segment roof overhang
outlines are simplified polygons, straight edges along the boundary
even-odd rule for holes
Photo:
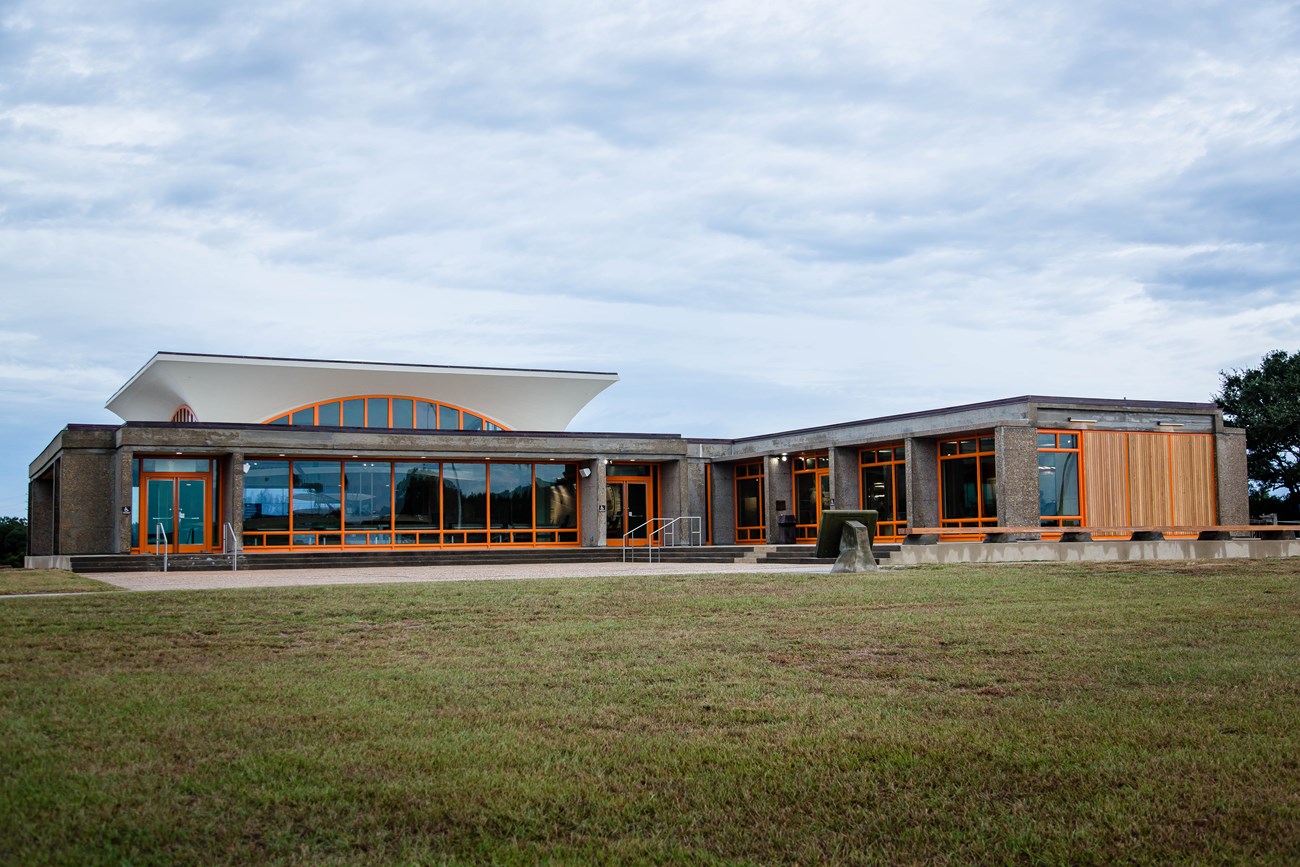
[[[467,367],[211,355],[159,352],[107,401],[106,407],[126,421],[169,421],[178,406],[188,405],[200,422],[260,423],[300,406],[337,398],[361,395],[407,396],[456,405],[479,413],[510,429],[530,431],[563,431],[582,408],[599,393],[620,378],[614,373]]]

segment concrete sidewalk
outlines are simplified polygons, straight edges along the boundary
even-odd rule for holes
[[[676,564],[603,562],[580,564],[522,564],[433,566],[271,570],[105,573],[86,576],[132,591],[188,590],[330,585],[562,578],[726,574],[826,574],[830,567],[818,565],[805,566],[699,563]]]

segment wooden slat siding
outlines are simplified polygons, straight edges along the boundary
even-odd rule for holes
[[[1127,481],[1125,467],[1125,433],[1087,432],[1083,434],[1083,456],[1085,491],[1086,523],[1102,526],[1123,526],[1128,524],[1127,505]]]
[[[1130,522],[1133,526],[1158,526],[1172,523],[1170,496],[1169,436],[1161,434],[1129,434],[1128,439]]]
[[[1173,522],[1180,525],[1212,525],[1216,519],[1214,455],[1214,444],[1211,436],[1200,434],[1171,434],[1169,440],[1173,478]]]

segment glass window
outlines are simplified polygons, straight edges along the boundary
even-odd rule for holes
[[[341,463],[334,461],[292,461],[293,484],[292,497],[293,531],[300,532],[311,530],[338,530],[341,526]]]
[[[650,465],[628,465],[610,464],[607,468],[607,476],[614,476],[623,477],[627,476],[638,477],[645,477],[652,474]]]
[[[339,402],[334,401],[328,403],[320,404],[318,411],[318,424],[325,426],[340,426],[340,412],[341,410]]]
[[[269,424],[280,425],[285,425],[289,424],[289,418],[287,415],[276,418],[269,422]]]
[[[800,524],[815,524],[817,520],[817,500],[816,473],[801,473],[795,475],[796,521]]]
[[[483,425],[483,419],[476,415],[466,412],[462,414],[462,429],[467,430],[481,430]]]
[[[980,452],[991,452],[995,451],[994,437],[984,437],[979,439],[978,443]]]
[[[972,457],[948,460],[941,463],[943,502],[943,518],[948,519],[980,518],[978,468],[977,459]]]
[[[492,528],[532,528],[533,513],[532,465],[492,462],[490,469],[490,519]]]
[[[735,489],[737,516],[737,526],[747,528],[760,527],[764,525],[763,514],[762,491],[761,479],[752,477],[737,480]]]
[[[864,508],[877,511],[879,521],[894,521],[893,500],[893,465],[864,466],[861,471],[862,497]]]
[[[996,473],[996,459],[994,455],[984,455],[979,458],[980,466],[981,498],[980,508],[982,517],[995,518],[997,514]]]
[[[366,461],[362,462],[349,462],[345,464],[345,482],[344,497],[346,526],[350,529],[383,530],[391,529],[392,523],[391,501],[392,483],[392,463]]]
[[[397,529],[438,529],[440,525],[441,482],[440,463],[397,463],[395,467],[395,489],[394,508]]]
[[[1054,448],[1056,445],[1056,435],[1051,433],[1038,433],[1038,446],[1041,448]]]
[[[1080,516],[1078,466],[1078,452],[1053,451],[1039,453],[1038,458],[1040,506],[1040,513],[1043,517]]]
[[[211,468],[211,459],[197,459],[147,458],[142,460],[143,471],[147,473],[156,472],[187,473],[208,473]]]
[[[258,532],[268,530],[289,530],[290,485],[289,461],[250,461],[244,476],[243,499],[244,528],[245,532]]]
[[[1058,437],[1058,447],[1065,449],[1073,449],[1078,447],[1077,442],[1077,435],[1073,434],[1060,434]]]
[[[445,406],[439,406],[438,411],[438,428],[445,430],[456,430],[460,429],[460,412],[453,408]]]
[[[954,441],[940,443],[940,455],[944,456],[957,455],[957,443]]]
[[[486,465],[476,463],[445,463],[443,467],[443,520],[445,529],[482,529],[486,527],[487,511],[487,486]]]
[[[342,401],[343,411],[343,425],[349,427],[365,427],[365,422],[364,418],[365,408],[364,400],[359,398]]]
[[[413,421],[414,401],[406,398],[395,398],[391,400],[392,408],[392,428],[408,429],[413,427]]]
[[[292,419],[291,423],[295,425],[304,425],[309,426],[315,424],[315,411],[314,407],[308,407],[303,409],[297,410],[292,414]]]
[[[389,428],[388,407],[388,398],[366,398],[367,414],[366,427],[373,428]]]
[[[536,482],[536,526],[540,528],[572,528],[577,526],[577,501],[576,480],[578,476],[576,464],[548,464],[536,464],[535,472]]]
[[[436,404],[431,403],[424,401],[417,401],[416,408],[415,426],[419,429],[437,429],[437,416],[438,408]]]

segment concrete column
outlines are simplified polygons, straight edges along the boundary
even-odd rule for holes
[[[1215,433],[1215,460],[1216,490],[1218,510],[1217,520],[1220,525],[1245,525],[1249,523],[1250,513],[1248,494],[1248,479],[1245,431],[1238,429],[1227,429]]]
[[[767,526],[767,538],[769,543],[774,543],[781,538],[777,526],[777,519],[780,514],[786,514],[795,512],[792,481],[792,462],[782,460],[777,456],[763,458],[764,468],[765,518]]]
[[[933,438],[914,437],[905,439],[906,483],[908,502],[909,526],[932,527],[938,526],[940,517],[939,502],[939,473],[937,451],[937,441]]]
[[[113,512],[116,523],[113,541],[112,553],[129,553],[131,549],[131,532],[132,522],[139,520],[139,516],[134,514],[132,499],[133,486],[134,452],[128,448],[119,448],[115,455],[113,477]]]
[[[734,494],[735,490],[735,463],[715,463],[712,469],[712,514],[714,543],[728,545],[736,543],[735,510]]]
[[[1038,473],[1037,430],[1029,426],[999,426],[994,429],[996,451],[995,466],[997,475],[996,490],[999,526],[1036,527],[1040,522],[1040,513]]]
[[[707,459],[688,459],[684,462],[685,474],[685,509],[684,514],[700,518],[699,522],[690,521],[688,526],[684,526],[680,536],[684,543],[696,541],[691,532],[698,529],[699,535],[698,542],[705,545],[709,537],[709,510],[706,477],[709,465]]]
[[[659,465],[658,517],[672,519],[686,514],[685,505],[686,493],[684,479],[686,472],[686,459],[666,461]]]
[[[606,516],[604,511],[605,501],[606,467],[604,460],[597,458],[579,463],[579,493],[581,505],[581,519],[580,538],[582,547],[603,547],[606,543]],[[581,473],[582,469],[590,470],[590,475],[584,478]]]
[[[848,509],[852,510],[861,509],[860,478],[860,447],[836,447],[829,450],[831,496],[834,501],[834,508],[838,510]]]

